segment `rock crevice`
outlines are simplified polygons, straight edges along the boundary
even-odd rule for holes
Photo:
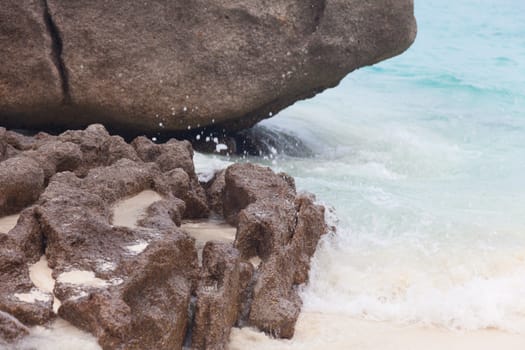
[[[63,96],[62,104],[68,104],[71,102],[71,98],[69,90],[69,79],[67,69],[62,55],[63,49],[63,44],[59,29],[53,19],[51,12],[50,12],[47,0],[42,0],[43,10],[44,11],[43,15],[45,24],[52,42],[51,51],[52,59],[56,67],[60,79]]]

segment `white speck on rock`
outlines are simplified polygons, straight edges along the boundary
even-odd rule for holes
[[[224,150],[227,150],[228,149],[227,145],[220,143],[216,145],[216,152],[218,152],[218,153]]]
[[[116,267],[115,263],[110,261],[104,260],[100,260],[97,262],[98,268],[99,270],[104,272],[113,271]]]
[[[148,242],[142,241],[138,241],[134,244],[126,246],[126,249],[135,255],[138,254],[142,253],[147,247],[149,244]]]

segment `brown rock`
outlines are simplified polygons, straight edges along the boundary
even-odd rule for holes
[[[0,311],[0,347],[4,343],[11,343],[29,334],[29,329],[25,326],[18,320],[10,314]]]
[[[238,222],[235,243],[207,242],[203,250],[200,277],[195,241],[178,228],[184,217],[207,214],[207,206],[203,188],[198,184],[188,143],[174,140],[164,145],[157,145],[144,138],[137,138],[131,147],[118,137],[111,137],[101,125],[94,125],[83,131],[70,131],[56,137],[42,133],[32,138],[0,130],[0,142],[17,151],[17,155],[0,163],[0,174],[5,213],[33,204],[22,212],[15,228],[7,234],[0,234],[0,280],[8,282],[0,284],[0,311],[8,313],[27,325],[43,324],[56,317],[52,310],[53,295],[37,290],[29,278],[29,265],[36,262],[44,252],[56,280],[54,294],[62,303],[58,314],[74,325],[95,335],[104,349],[180,349],[187,336],[187,325],[191,326],[191,347],[195,349],[225,349],[232,325],[252,325],[277,337],[291,338],[301,305],[296,286],[307,281],[310,260],[320,237],[326,230],[323,208],[315,204],[312,196],[296,193],[293,178],[285,174],[276,174],[268,168],[247,164],[236,164],[223,171],[207,188],[213,208],[229,213],[230,220]],[[145,190],[155,190],[163,198],[151,204],[136,228],[111,226],[114,203]],[[92,275],[92,283],[80,284],[69,281],[64,276],[75,271]],[[193,322],[188,316],[192,295],[196,301]],[[20,197],[19,189],[29,189],[34,197]],[[247,260],[254,257],[263,259],[257,267]],[[39,293],[36,301],[30,298],[35,292]],[[25,201],[13,204],[13,200],[21,198]]]
[[[149,189],[155,190],[162,195],[169,195],[169,188],[157,166],[154,164],[147,164],[135,162],[128,159],[122,159],[109,166],[94,168],[89,171],[83,185],[85,189],[92,188],[92,193],[99,195],[104,201],[112,203],[125,197],[134,195],[144,190]]]
[[[194,219],[197,218],[204,218],[209,216],[209,210],[204,189],[200,186],[193,164],[193,152],[191,145],[188,141],[178,141],[173,139],[162,145],[158,145],[143,137],[138,137],[131,142],[135,148],[138,155],[144,162],[154,162],[158,165],[162,172],[167,173],[169,183],[174,195],[182,199],[186,204],[186,209],[184,214],[184,218]],[[181,171],[186,172],[186,177]]]
[[[277,338],[292,338],[295,330],[295,324],[299,315],[302,303],[297,291],[294,289],[295,261],[294,257],[290,251],[286,249],[282,249],[264,261],[258,271],[259,275],[253,291],[253,299],[249,316],[249,323]]]
[[[88,170],[94,167],[110,165],[121,159],[127,159],[138,162],[139,158],[131,145],[126,144],[124,140],[119,136],[111,136],[103,126],[99,124],[94,124],[89,126],[84,130],[69,130],[58,136],[59,141],[77,144],[80,148],[83,160],[82,165],[76,172],[79,175],[84,176]]]
[[[0,234],[0,282],[0,310],[11,314],[26,325],[41,325],[53,318],[52,305],[53,299],[51,295],[42,291],[38,291],[31,281],[29,275],[29,265],[38,261],[42,253],[44,244],[39,225],[34,210],[30,208],[22,212],[16,227],[7,234]],[[37,296],[37,298],[30,297]]]
[[[51,141],[41,145],[37,150],[26,152],[25,155],[34,159],[40,166],[43,170],[46,181],[57,172],[68,171],[74,171],[82,164],[82,153],[79,146],[71,142]]]
[[[85,296],[74,296],[80,289],[61,284],[57,287],[60,297],[65,299],[58,313],[74,325],[90,332],[97,336],[103,349],[181,349],[186,331],[188,305],[196,274],[197,255],[192,241],[181,234],[166,235],[160,240],[150,244],[147,249],[136,257],[123,259],[113,275],[123,279],[124,283],[97,289],[81,288]]]
[[[18,156],[6,160],[0,163],[0,216],[12,214],[17,212],[35,202],[44,189],[44,172],[36,161],[28,157]]]
[[[254,265],[250,262],[245,261],[241,261],[240,266],[240,291],[241,289],[240,298],[240,309],[239,317],[237,323],[238,326],[242,326],[245,325],[249,315],[252,299],[254,285],[257,276],[254,274],[255,270]]]
[[[27,262],[31,264],[37,262],[44,252],[44,240],[40,228],[40,224],[34,207],[31,207],[22,211],[15,227],[8,234],[9,239],[12,243],[13,248],[23,253]]]
[[[142,161],[147,162],[154,162],[160,156],[161,152],[161,146],[154,143],[147,138],[143,136],[139,136],[133,140],[131,144],[134,148],[136,150],[137,154]]]
[[[295,187],[290,184],[288,180],[289,177],[284,175],[278,176],[271,169],[248,163],[231,165],[226,169],[225,178],[225,185],[223,197],[223,207],[224,215],[227,221],[232,224],[236,224],[238,220],[237,215],[240,211],[258,199],[276,200],[282,198],[289,202],[293,202],[295,197]]]
[[[46,255],[57,279],[54,293],[63,302],[58,314],[76,326],[95,334],[104,349],[166,349],[181,348],[186,331],[188,304],[197,280],[197,254],[193,240],[177,229],[174,220],[180,222],[180,214],[184,206],[182,202],[171,196],[168,186],[163,183],[163,176],[155,164],[137,163],[127,159],[121,159],[111,166],[94,168],[82,179],[69,172],[60,173],[53,176],[36,209],[43,234],[46,238]],[[165,195],[166,199],[153,203],[149,208],[141,224],[148,227],[133,229],[110,226],[110,208],[115,201],[148,188],[154,189]],[[99,283],[94,285],[71,284],[59,276],[73,270],[93,272]],[[145,249],[135,248],[138,244],[146,244]]]
[[[268,168],[246,164],[235,164],[225,170],[225,185],[222,191],[223,195],[224,210],[230,221],[237,221],[237,232],[234,244],[244,259],[258,257],[263,260],[254,276],[249,282],[245,279],[246,290],[244,292],[241,319],[276,337],[289,338],[293,337],[295,324],[302,304],[296,286],[307,281],[310,261],[321,235],[327,231],[324,219],[324,208],[314,204],[313,197],[306,195],[296,195],[293,178],[285,174],[275,174]]]
[[[205,185],[205,189],[208,202],[210,209],[220,216],[224,216],[223,209],[223,195],[225,184],[225,169],[216,173],[212,179]]]
[[[255,256],[265,259],[269,257],[275,252],[290,243],[295,230],[295,218],[296,212],[294,204],[283,199],[277,200],[270,200],[264,199],[251,204],[245,209],[240,212],[238,216],[238,225],[235,245],[239,250],[243,258],[248,259]]]
[[[197,292],[197,299],[194,323],[192,331],[192,340],[191,349],[207,349],[214,350],[226,349],[231,328],[237,321],[240,310],[241,282],[240,277],[240,257],[238,251],[230,245],[232,244],[208,241],[203,250],[203,268]]]
[[[6,156],[7,150],[7,146],[8,146],[5,135],[6,131],[6,129],[2,127],[0,127],[0,162],[6,159],[8,157]]]
[[[185,198],[190,191],[191,186],[190,185],[190,178],[188,174],[181,168],[178,168],[171,170],[164,174],[166,176],[166,180],[169,186],[171,191],[175,197],[180,198]]]
[[[325,208],[314,203],[314,197],[310,195],[299,195],[296,199],[296,207],[298,212],[297,219],[297,224],[295,228],[293,239],[291,243],[291,249],[296,260],[294,261],[295,269],[294,284],[302,284],[308,282],[308,275],[310,268],[310,259],[315,252],[318,243],[322,235],[328,231],[324,218]]]

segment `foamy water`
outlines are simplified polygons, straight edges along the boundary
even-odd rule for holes
[[[352,334],[362,323],[371,325],[357,343],[340,343],[341,348],[369,348],[363,337],[376,338],[378,350],[394,340],[382,338],[385,328],[421,330],[425,329],[459,336],[451,343],[428,334],[425,345],[401,329],[398,333],[409,340],[400,349],[440,348],[477,349],[497,346],[504,349],[525,348],[525,318],[525,161],[525,42],[524,2],[516,0],[449,1],[423,0],[415,2],[419,31],[416,43],[402,56],[353,73],[337,87],[311,100],[298,103],[263,124],[267,127],[293,133],[314,150],[316,157],[306,159],[277,155],[251,159],[295,176],[298,188],[316,193],[320,200],[335,208],[338,233],[324,238],[313,260],[310,283],[302,288],[304,307],[303,319],[315,314],[322,318],[321,331],[300,325],[295,342],[277,341],[245,331],[233,333],[232,346],[239,348],[274,349],[332,347],[332,327],[342,334]],[[493,343],[484,334],[496,335]],[[246,159],[231,158],[227,161],[242,161]],[[250,337],[258,340],[244,343]]]
[[[96,338],[90,334],[82,331],[73,326],[69,323],[61,319],[58,319],[49,326],[39,326],[32,328],[29,336],[21,340],[14,348],[17,350],[68,350],[76,349],[81,350],[99,350],[103,349],[98,344]]]
[[[515,334],[510,334],[495,330],[484,330],[455,332],[432,327],[410,326],[401,326],[389,323],[368,321],[353,318],[339,314],[303,312],[300,316],[296,328],[296,334],[292,340],[275,340],[251,328],[233,329],[229,349],[234,350],[252,349],[257,350],[316,350],[320,349],[341,350],[355,349],[364,350],[440,350],[444,349],[453,350],[491,350],[495,349],[516,350],[522,350],[525,343],[525,335]]]

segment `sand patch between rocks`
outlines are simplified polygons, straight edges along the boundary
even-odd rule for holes
[[[0,233],[7,233],[16,226],[18,219],[20,215],[18,214],[14,214],[16,215],[11,215],[3,217],[0,218]]]
[[[146,210],[150,205],[157,201],[162,200],[162,197],[157,192],[150,190],[145,190],[136,195],[122,200],[116,203],[113,208],[113,217],[112,224],[115,226],[121,226],[131,228],[137,228],[137,222],[145,216]]]
[[[230,243],[234,243],[236,232],[236,228],[221,220],[207,219],[202,220],[195,220],[183,222],[181,228],[189,235],[195,239],[199,263],[202,263],[202,251],[207,241],[218,241]]]
[[[184,222],[181,227],[182,229],[196,240],[197,249],[202,249],[207,241],[216,240],[216,241],[229,242],[234,243],[236,232],[236,228],[221,220],[205,219],[206,220],[188,221]]]
[[[270,338],[262,333],[249,328],[239,329],[233,327],[229,346],[229,350],[239,350],[243,349],[262,350],[270,349],[291,350],[297,349],[306,350],[322,349],[339,350],[353,349],[366,350],[440,350],[444,349],[451,350],[491,350],[495,349],[516,350],[523,350],[525,342],[525,335],[508,333],[500,330],[487,329],[474,331],[455,331],[433,327],[413,326],[399,326],[383,322],[374,322],[357,319],[342,315],[302,312],[298,320],[295,335],[292,340],[279,340]]]

